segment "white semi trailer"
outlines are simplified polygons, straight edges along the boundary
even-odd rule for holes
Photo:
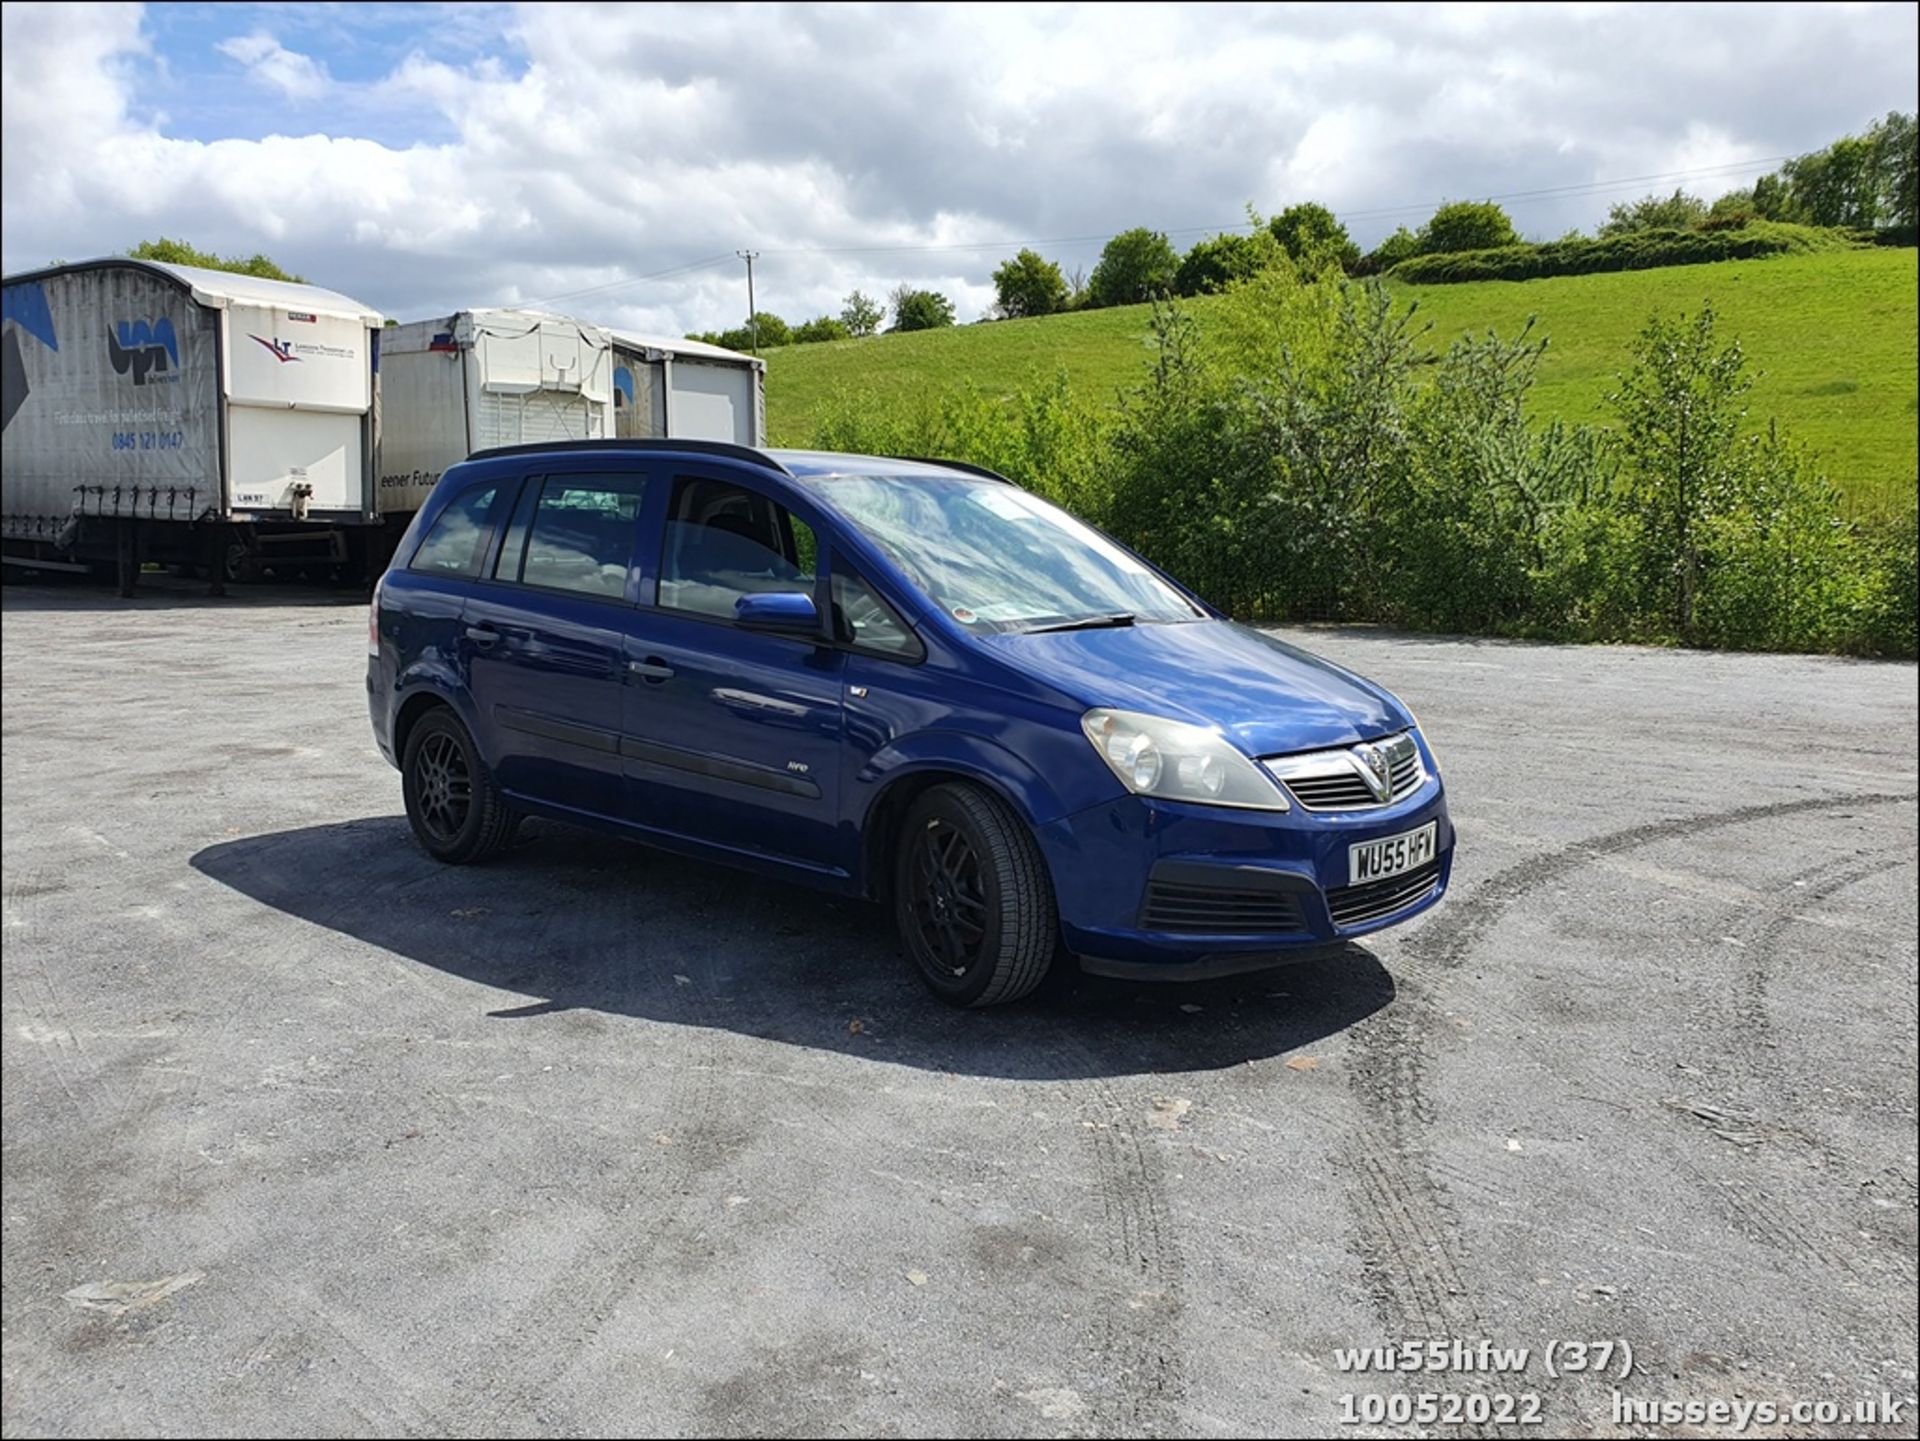
[[[378,550],[381,527],[374,470],[382,315],[349,297],[318,287],[141,260],[112,257],[5,277],[0,338],[5,393],[0,434],[0,555],[8,564],[65,570],[115,565],[125,592],[145,559],[206,565],[216,585],[237,568],[346,569]]]
[[[667,437],[724,441],[749,446],[765,445],[764,360],[702,342],[613,331],[616,432],[622,438]]]
[[[479,309],[388,328],[383,338],[381,431],[378,504],[394,540],[444,471],[479,450],[514,444],[603,438],[615,435],[611,338],[606,330],[563,316],[528,310]]]

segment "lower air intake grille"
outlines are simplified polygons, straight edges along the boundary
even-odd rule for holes
[[[1330,891],[1327,896],[1329,910],[1336,926],[1344,928],[1383,918],[1424,898],[1440,880],[1441,861],[1436,859],[1402,875]]]
[[[1149,885],[1142,920],[1144,930],[1189,934],[1287,935],[1306,932],[1297,898],[1289,892],[1202,887],[1154,881]]]

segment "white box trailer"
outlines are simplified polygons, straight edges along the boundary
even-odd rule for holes
[[[236,557],[299,556],[338,566],[378,523],[375,457],[381,314],[353,299],[318,287],[125,257],[51,267],[4,278],[0,358],[4,366],[4,414],[0,429],[0,541],[10,562],[72,568],[107,555],[118,558],[124,589],[142,558],[207,559],[219,580]]]
[[[476,451],[504,445],[604,438],[614,435],[611,342],[607,331],[560,315],[517,309],[480,309],[387,328],[383,340],[378,506],[394,533],[420,506],[441,474]]]
[[[697,341],[646,336],[615,330],[613,340],[616,432],[622,438],[666,437],[716,440],[751,446],[765,445],[764,359]]]

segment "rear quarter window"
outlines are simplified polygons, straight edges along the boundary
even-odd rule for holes
[[[489,484],[470,488],[450,502],[436,519],[414,554],[408,569],[415,572],[453,577],[470,578],[479,574],[491,536],[490,518],[498,491],[498,486]]]

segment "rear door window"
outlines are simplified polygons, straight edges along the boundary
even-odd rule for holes
[[[547,477],[528,482],[493,572],[495,579],[544,588],[617,599],[625,596],[644,488],[642,476],[597,474]]]
[[[450,502],[437,518],[416,551],[408,568],[413,571],[443,576],[469,578],[479,574],[492,533],[489,520],[498,491],[494,484],[469,488]]]

